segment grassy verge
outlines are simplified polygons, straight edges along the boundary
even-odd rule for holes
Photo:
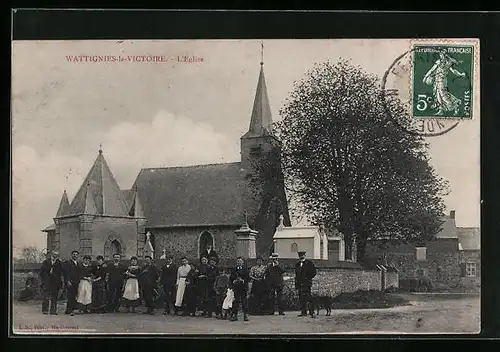
[[[389,308],[399,306],[410,305],[409,301],[405,298],[400,296],[375,290],[363,291],[362,290],[350,293],[341,293],[333,299],[332,309],[359,309],[382,308]]]

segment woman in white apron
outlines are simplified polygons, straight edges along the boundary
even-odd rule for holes
[[[140,304],[140,298],[138,278],[140,272],[140,268],[138,265],[138,261],[137,257],[131,257],[130,264],[125,273],[125,282],[123,296],[123,305],[128,308],[128,312],[135,312],[135,308]]]
[[[178,268],[177,275],[177,280],[176,284],[177,288],[175,305],[174,309],[175,309],[174,313],[176,316],[183,305],[184,296],[186,285],[186,278],[191,270],[191,266],[190,266],[186,257],[183,257],[181,260],[182,265]]]
[[[77,302],[80,306],[81,313],[89,313],[89,307],[92,302],[92,283],[93,279],[92,274],[92,268],[90,264],[92,258],[86,254],[83,258],[83,262],[79,270],[79,275],[80,279],[78,287],[77,296]]]

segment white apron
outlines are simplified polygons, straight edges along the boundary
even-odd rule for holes
[[[233,300],[234,302],[234,291],[231,289],[227,289],[227,291],[225,299],[221,308],[226,310],[232,308]]]
[[[179,278],[177,290],[176,295],[175,307],[181,307],[182,305],[185,289],[186,285],[185,280],[186,282],[186,278]]]
[[[87,305],[91,303],[92,297],[92,284],[90,281],[81,279],[79,283],[78,289],[77,302],[83,305]]]
[[[140,298],[138,280],[135,278],[128,278],[126,282],[124,290],[123,298],[128,300],[130,301],[134,301]]]

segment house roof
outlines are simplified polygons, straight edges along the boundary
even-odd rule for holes
[[[141,170],[132,188],[137,187],[138,195],[140,199],[144,215],[148,220],[148,226],[166,226],[207,224],[230,225],[241,224],[243,220],[243,205],[244,173],[239,162],[231,163],[202,165],[181,167],[159,168],[150,168]]]
[[[480,229],[477,227],[460,227],[456,229],[458,233],[459,242],[463,250],[480,250]]]
[[[50,225],[49,225],[42,230],[42,232],[47,232],[55,230],[56,228],[55,224],[54,223]]]
[[[115,216],[128,216],[128,206],[118,185],[103,155],[101,149],[94,163],[81,186],[70,205],[68,214],[84,214],[88,213]]]
[[[263,68],[263,64],[262,61],[256,91],[249,129],[247,133],[242,137],[245,138],[266,135],[270,135],[272,130],[272,118],[270,105],[267,90]]]
[[[440,232],[436,234],[436,238],[457,238],[457,229],[455,219],[448,215],[446,215],[442,218],[443,222],[440,228],[442,228]]]
[[[274,239],[281,238],[311,238],[320,237],[319,227],[313,226],[305,226],[301,227],[285,227],[280,230],[278,229],[275,233],[273,237]]]

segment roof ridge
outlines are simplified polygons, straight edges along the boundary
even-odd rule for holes
[[[222,165],[231,165],[242,164],[240,163],[242,162],[238,161],[237,162],[221,163],[201,164],[189,165],[179,166],[175,166],[155,167],[149,167],[141,168],[141,172],[143,170],[162,169],[178,169],[183,168],[206,167]]]

